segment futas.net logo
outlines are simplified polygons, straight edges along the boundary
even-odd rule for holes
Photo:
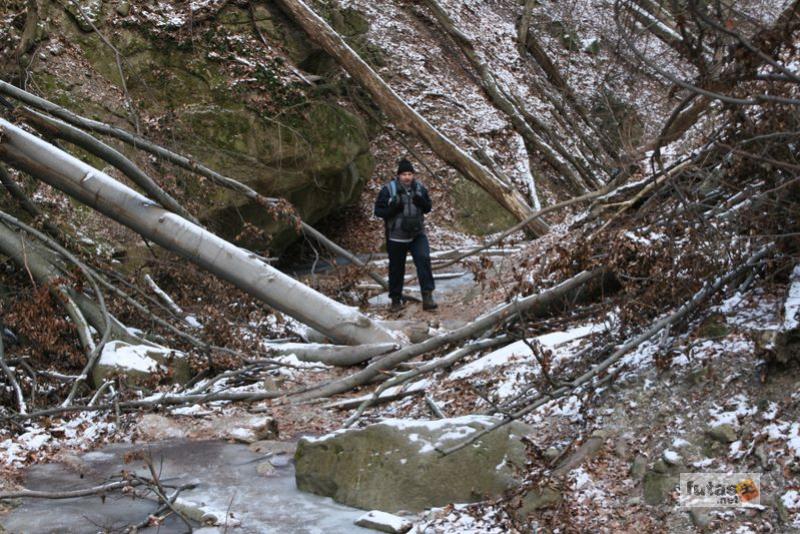
[[[760,473],[680,473],[679,505],[684,508],[711,507],[744,507],[760,504],[761,491],[760,482]]]

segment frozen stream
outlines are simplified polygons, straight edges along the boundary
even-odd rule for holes
[[[466,290],[475,285],[474,277],[471,272],[463,272],[458,276],[450,278],[439,279],[438,276],[435,280],[436,288],[435,294],[437,298],[447,297],[465,292]],[[383,292],[369,299],[370,306],[388,306],[390,302],[388,292]],[[420,288],[416,280],[411,284],[406,284],[403,291],[420,299],[421,295]]]
[[[147,473],[140,460],[124,464],[124,456],[131,451],[149,450],[156,466],[160,467],[162,483],[173,485],[197,482],[197,489],[180,493],[184,499],[218,511],[224,516],[227,510],[241,525],[237,528],[227,528],[228,533],[280,533],[293,534],[364,533],[375,532],[355,526],[352,522],[365,512],[337,504],[330,499],[298,491],[295,486],[293,466],[286,455],[273,455],[274,474],[267,476],[257,473],[257,467],[267,461],[264,455],[251,452],[246,445],[215,441],[172,441],[143,445],[119,444],[82,455],[79,461],[62,464],[36,465],[29,470],[24,484],[31,489],[47,491],[72,490],[101,484],[124,469]],[[72,533],[119,532],[121,527],[141,522],[157,508],[154,502],[126,497],[117,492],[108,496],[104,502],[97,496],[60,500],[27,499],[7,516],[0,516],[0,523],[10,533]],[[185,532],[187,527],[179,520],[171,517],[159,529],[149,528],[138,532],[166,534]],[[225,525],[195,531],[203,533],[226,532]]]

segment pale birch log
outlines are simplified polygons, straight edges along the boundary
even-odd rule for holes
[[[113,137],[134,147],[165,159],[173,164],[207,178],[214,184],[236,192],[263,206],[276,205],[278,199],[263,196],[245,184],[221,174],[196,162],[190,157],[175,153],[149,141],[145,138],[113,126],[77,115],[53,103],[0,80],[0,92],[62,119],[57,120],[29,109],[22,108],[23,118],[45,135],[51,135],[68,141],[99,157],[117,168],[160,204],[194,223],[200,224],[191,214],[131,161],[113,148],[82,131],[84,129]],[[293,216],[304,232],[314,238],[329,250],[346,258],[356,265],[364,269],[366,273],[387,290],[389,282],[369,268],[356,256],[332,241],[297,216]]]
[[[347,344],[362,344],[395,341],[389,333],[376,323],[356,310],[330,299],[275,269],[251,253],[234,245],[167,210],[109,176],[0,118],[0,159],[55,187],[160,245],[191,261],[233,284],[274,308],[316,329],[337,342]]]
[[[400,345],[393,343],[382,343],[356,346],[336,345],[309,343],[269,343],[264,346],[271,354],[284,356],[295,355],[300,361],[313,362],[318,362],[341,367],[356,365],[372,358],[397,349]]]

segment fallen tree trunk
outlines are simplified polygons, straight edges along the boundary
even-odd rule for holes
[[[503,335],[494,338],[488,338],[475,341],[461,347],[444,356],[431,360],[412,370],[396,375],[380,385],[372,394],[328,405],[339,408],[359,407],[344,423],[343,427],[350,427],[358,420],[366,409],[379,401],[389,400],[388,390],[404,392],[408,389],[401,389],[401,385],[423,374],[429,373],[442,368],[450,366],[469,355],[482,350],[500,345],[508,344],[511,336]]]
[[[295,355],[299,360],[309,362],[317,362],[335,366],[345,367],[359,364],[372,358],[397,349],[398,345],[394,343],[383,343],[355,346],[332,345],[309,343],[293,343],[269,343],[264,346],[271,354],[284,356]]]
[[[115,410],[139,410],[170,406],[180,406],[190,404],[198,404],[214,402],[255,402],[267,399],[275,399],[285,396],[286,392],[278,391],[220,391],[203,394],[176,394],[166,393],[141,400],[128,401],[80,406],[61,406],[13,416],[0,416],[0,421],[7,421],[11,420],[18,421],[28,420],[68,413],[93,412]]]
[[[178,254],[237,286],[263,302],[316,329],[337,342],[348,344],[360,344],[395,341],[388,332],[366,316],[317,292],[275,269],[251,253],[228,242],[169,211],[105,174],[0,118],[0,159],[61,190],[165,248]]]
[[[141,136],[102,122],[80,116],[64,108],[5,82],[0,79],[0,93],[4,94],[19,101],[48,113],[68,123],[80,128],[116,138],[138,149],[143,150],[182,168],[205,177],[215,184],[238,192],[250,199],[261,204],[270,205],[278,205],[279,199],[264,197],[246,185],[223,175],[209,168],[189,157],[174,152],[156,144]]]
[[[69,274],[57,265],[41,247],[32,242],[23,242],[23,237],[0,220],[0,252],[28,272],[36,283],[49,288],[54,297],[62,303],[68,315],[76,326],[82,345],[89,351],[94,344],[88,329],[90,325],[100,332],[106,327],[105,315],[96,302],[90,298],[76,291],[65,282]],[[131,343],[143,343],[142,339],[134,336],[117,320],[111,316],[111,335],[115,338]]]
[[[166,192],[149,176],[124,155],[115,149],[77,128],[59,120],[51,118],[29,109],[23,108],[18,112],[24,120],[45,136],[61,139],[73,144],[102,159],[121,171],[154,200],[158,202],[163,207],[200,226],[200,224],[185,208]]]
[[[531,12],[535,2],[531,0],[526,0],[518,29],[518,50],[521,57],[526,57],[526,51],[531,55],[548,80],[580,118],[588,128],[591,133],[600,139],[600,148],[594,145],[576,124],[573,130],[596,156],[601,150],[612,159],[616,159],[616,151],[605,136],[597,128],[585,108],[560,71],[558,67],[550,58],[530,27]],[[568,120],[564,108],[558,111]],[[556,107],[562,107],[556,104],[555,99],[551,99]]]
[[[3,326],[0,322],[0,370],[2,370],[11,388],[15,395],[17,402],[18,410],[20,414],[26,414],[27,410],[25,399],[21,388],[13,370],[8,366],[5,360],[4,344],[2,337],[2,330]]]
[[[303,221],[301,225],[303,232],[315,239],[331,251],[340,255],[363,270],[385,290],[389,289],[388,281],[373,270],[368,267],[365,262],[361,261],[358,257],[335,243],[331,241],[320,232]]]
[[[386,403],[401,399],[413,395],[418,395],[425,394],[427,387],[431,385],[426,379],[409,384],[390,388],[381,389],[379,393],[340,400],[324,405],[324,409],[335,409],[342,410],[355,408],[360,406],[365,403],[369,403],[369,407],[377,404]],[[352,426],[348,421],[342,426],[347,427]]]
[[[298,401],[330,396],[350,390],[368,382],[380,374],[410,359],[452,343],[459,342],[476,336],[496,326],[511,320],[523,313],[542,316],[557,305],[573,296],[591,281],[600,278],[604,271],[599,270],[585,271],[541,293],[515,300],[483,315],[474,321],[458,329],[436,336],[417,344],[407,346],[380,359],[358,372],[295,396]]]
[[[485,244],[463,252],[459,253],[447,261],[432,268],[435,270],[442,269],[453,265],[471,256],[487,250],[497,245],[509,236],[521,229],[527,221],[524,220],[501,233],[501,234]],[[603,190],[593,192],[552,205],[532,213],[528,219],[533,219],[541,217],[550,212],[578,203],[594,199],[607,193],[604,188]]]
[[[329,54],[358,82],[371,94],[376,104],[401,130],[419,137],[442,159],[485,190],[506,209],[521,221],[529,215],[531,210],[521,193],[502,181],[451,141],[406,103],[337,33],[302,0],[279,0],[277,2],[292,19],[305,30],[309,37]],[[528,227],[534,234],[541,235],[547,232],[548,228],[543,223],[534,223]]]
[[[681,138],[701,117],[715,100],[711,95],[730,91],[736,83],[748,74],[756,72],[764,63],[766,54],[774,54],[780,43],[787,42],[800,25],[799,7],[800,1],[792,0],[783,10],[773,23],[755,33],[748,41],[754,48],[760,50],[763,54],[735,55],[733,61],[723,68],[721,64],[715,64],[708,70],[717,74],[704,82],[701,87],[690,88],[690,97],[679,104],[672,113],[669,120],[656,139],[649,141],[636,152],[642,153],[659,149]],[[622,30],[618,10],[615,14],[617,27],[627,46],[640,61],[646,63],[647,59],[639,52]],[[661,69],[655,70],[675,84],[676,79]],[[686,105],[693,99],[690,107]],[[705,90],[707,94],[700,93]]]
[[[141,482],[134,480],[122,480],[124,481],[114,482],[88,488],[75,490],[51,492],[25,489],[14,491],[0,493],[0,500],[27,498],[60,499],[70,499],[80,497],[96,495],[104,496],[108,492],[120,489],[141,485]]]
[[[195,218],[132,162],[118,151],[83,132],[84,129],[113,137],[133,147],[165,159],[175,165],[209,179],[215,185],[234,191],[263,206],[276,206],[280,203],[279,199],[264,196],[245,184],[231,178],[224,176],[184,155],[178,154],[156,144],[137,134],[97,121],[80,116],[47,100],[32,94],[0,80],[0,92],[61,119],[62,122],[30,110],[23,110],[23,114],[41,133],[58,137],[73,143],[113,165],[127,176],[162,206],[199,225]],[[363,269],[372,278],[388,290],[388,281],[370,269],[354,255],[329,239],[297,216],[291,216],[301,229],[331,251],[344,257]]]
[[[690,53],[690,47],[686,43],[681,31],[688,37],[691,43],[699,45],[706,54],[713,56],[714,50],[686,25],[681,30],[672,16],[663,6],[657,5],[648,0],[633,0],[626,4],[627,9],[640,24],[667,45],[691,62],[697,61]]]
[[[644,29],[648,31],[687,60],[691,61],[693,58],[689,53],[689,48],[683,41],[682,37],[675,29],[658,19],[643,6],[632,2],[625,5],[636,21],[640,23]]]
[[[27,196],[22,188],[13,180],[4,167],[0,164],[0,182],[8,192],[20,205],[28,214],[35,218],[39,218],[42,222],[43,226],[48,233],[57,239],[61,237],[61,231],[54,225],[31,199]]]
[[[164,207],[197,225],[201,225],[199,221],[171,196],[167,193],[149,176],[140,169],[130,160],[118,151],[77,128],[59,120],[51,118],[29,109],[23,109],[20,114],[28,123],[44,135],[53,137],[70,142],[111,164],[128,177],[148,195]],[[328,249],[346,258],[353,263],[365,270],[368,275],[381,285],[384,289],[388,290],[388,282],[382,277],[368,268],[358,257],[331,241],[323,234],[304,222],[299,221],[303,232],[312,237]]]
[[[476,249],[457,248],[448,250],[438,251],[431,252],[431,260],[435,270],[443,268],[445,261],[449,266],[451,260],[460,258],[464,254],[468,254]],[[494,247],[499,240],[494,239],[491,243],[484,246],[480,249],[488,256],[508,256],[523,251],[521,247],[514,246],[502,247]],[[564,203],[558,204],[533,213],[529,219],[531,220],[559,206]],[[388,267],[389,259],[383,257],[371,262],[374,266]],[[528,221],[523,221],[512,227],[516,229],[509,233],[521,230]],[[413,263],[412,258],[407,258],[405,263],[409,264]],[[583,197],[576,197],[576,200],[566,201],[572,203]]]

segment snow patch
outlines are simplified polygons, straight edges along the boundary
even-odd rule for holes
[[[116,340],[107,343],[103,348],[98,364],[122,369],[146,373],[155,372],[158,368],[158,362],[148,355],[149,353],[158,352],[162,352],[167,356],[171,351],[168,349],[162,349],[144,345],[131,345],[121,341]]]
[[[796,490],[789,490],[781,497],[781,501],[787,510],[796,510],[800,511],[800,493]]]
[[[373,510],[359,517],[355,523],[359,525],[366,523],[373,525],[380,525],[389,530],[380,529],[389,532],[404,532],[411,529],[412,525],[409,521],[398,516],[377,510]]]
[[[784,315],[783,330],[789,330],[794,329],[800,326],[800,264],[795,266],[790,279],[790,285],[787,297],[784,306]]]
[[[480,358],[453,371],[449,376],[449,380],[456,380],[470,377],[482,372],[501,367],[522,359],[533,359],[533,353],[524,340],[520,340],[494,351]],[[607,327],[602,324],[589,324],[561,332],[554,332],[533,338],[546,348],[553,349],[595,333],[603,332]]]
[[[718,406],[714,406],[709,410],[711,417],[710,426],[713,427],[724,424],[728,424],[734,427],[738,428],[740,420],[745,417],[757,414],[757,408],[749,405],[749,400],[744,394],[739,394],[730,399],[730,404],[734,404],[735,408],[727,411],[723,408]]]

